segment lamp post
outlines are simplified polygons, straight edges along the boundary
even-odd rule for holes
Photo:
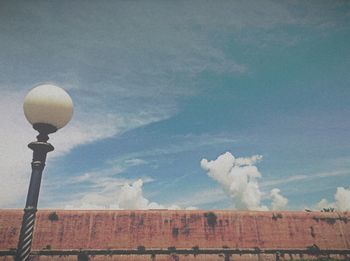
[[[15,260],[18,261],[25,261],[29,260],[30,253],[35,221],[42,174],[45,164],[47,153],[54,150],[53,146],[47,142],[49,138],[48,134],[53,133],[67,124],[71,119],[73,112],[73,102],[69,95],[61,88],[51,84],[44,84],[35,87],[29,92],[25,98],[23,107],[25,116],[32,125],[34,129],[38,131],[37,141],[31,142],[28,146],[33,152],[33,159],[31,164],[32,168],[31,178],[26,201]]]

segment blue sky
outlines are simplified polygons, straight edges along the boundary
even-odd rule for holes
[[[42,185],[39,205],[43,208],[189,208],[222,209],[237,208],[250,190],[231,190],[237,179],[221,182],[218,175],[232,176],[236,173],[223,173],[221,161],[213,162],[221,155],[227,156],[223,161],[228,162],[244,173],[252,167],[257,168],[242,178],[259,193],[255,209],[265,206],[271,208],[272,197],[270,192],[274,187],[280,190],[278,195],[288,199],[285,209],[314,208],[321,199],[326,199],[330,206],[337,203],[337,187],[345,188],[342,198],[349,199],[350,155],[350,73],[350,3],[346,1],[112,1],[0,1],[0,79],[2,128],[0,132],[2,173],[0,188],[0,207],[22,207],[29,181],[30,152],[25,145],[35,138],[35,133],[24,119],[22,105],[25,94],[35,85],[42,82],[51,82],[63,87],[70,93],[75,104],[75,115],[67,127],[52,135],[50,141],[57,149],[49,155]],[[229,152],[237,158],[244,158],[250,163],[241,165],[230,158],[225,152]],[[201,164],[202,158],[212,162],[211,167]],[[255,154],[263,157],[257,161],[250,160]]]

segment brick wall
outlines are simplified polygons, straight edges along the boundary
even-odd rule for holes
[[[282,254],[281,258],[288,258],[297,255],[302,257],[303,253],[333,253],[336,258],[336,253],[347,253],[350,249],[350,213],[296,212],[208,211],[178,211],[158,210],[136,211],[81,211],[43,210],[38,212],[32,248],[42,256],[40,260],[57,260],[49,256],[45,257],[45,253],[57,252],[76,256],[71,260],[77,260],[76,251],[87,250],[91,260],[110,260],[101,258],[101,254],[107,254],[98,250],[125,250],[129,257],[121,260],[137,260],[143,256],[138,254],[145,250],[143,260],[161,260],[162,253],[169,260],[232,260],[234,254],[241,256],[234,251],[247,250],[243,256],[251,255],[249,261],[264,255],[266,260],[276,260],[277,255]],[[4,252],[16,248],[22,216],[22,210],[0,210],[0,251]],[[185,252],[181,254],[180,250],[191,250],[185,259]],[[110,255],[111,260],[120,260],[117,255]],[[158,250],[156,257],[149,251]],[[177,259],[173,256],[178,255],[184,259]],[[206,250],[214,251],[209,253],[200,252]],[[140,251],[134,253],[127,250]],[[210,259],[215,255],[216,259]],[[66,256],[67,260],[72,257]],[[136,257],[131,259],[131,255]]]

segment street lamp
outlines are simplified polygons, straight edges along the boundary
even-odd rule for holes
[[[59,87],[51,84],[42,84],[32,89],[25,98],[23,108],[26,119],[31,123],[34,129],[38,131],[37,141],[29,143],[28,147],[33,150],[32,171],[23,217],[15,261],[27,261],[30,255],[34,226],[41,181],[42,173],[45,166],[45,162],[47,153],[54,150],[53,146],[47,142],[49,138],[48,134],[53,133],[67,124],[71,119],[73,112],[73,103],[68,93]]]

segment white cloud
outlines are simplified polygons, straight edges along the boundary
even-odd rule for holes
[[[338,211],[349,211],[350,209],[350,188],[348,189],[347,189],[343,187],[337,187],[336,193],[335,193],[334,197],[335,201],[333,202],[328,202],[327,199],[323,199],[319,202],[317,203],[316,208],[320,210],[324,209],[325,208],[333,208]]]
[[[76,193],[71,193],[62,199],[61,202],[57,202],[54,206],[50,205],[50,207],[72,209],[166,209],[182,209],[179,205],[173,204],[167,205],[149,201],[143,194],[143,187],[145,183],[153,182],[155,180],[148,176],[136,179],[132,179],[124,178],[121,174],[131,168],[149,163],[141,158],[129,158],[126,157],[107,161],[107,167],[82,174],[82,175],[73,177],[65,181],[65,186],[74,185],[87,185],[86,189],[77,191]],[[193,209],[195,208],[190,206],[189,209]]]
[[[30,125],[25,119],[22,109],[23,100],[25,96],[26,92],[4,91],[0,91],[0,116],[3,126],[0,130],[0,163],[2,167],[2,171],[0,175],[0,207],[22,207],[28,186],[31,171],[30,166],[32,152],[27,147],[28,143],[35,140],[37,132],[32,129]],[[66,127],[51,135],[49,142],[54,145],[55,151],[48,154],[48,164],[54,164],[54,159],[64,155],[74,148],[82,144],[86,144],[114,136],[134,128],[146,125],[152,122],[161,120],[168,116],[166,113],[149,112],[141,115],[135,113],[119,114],[105,113],[103,118],[100,113],[89,113],[81,106],[77,106],[76,110],[71,123]],[[128,164],[139,164],[140,162],[129,162]]]
[[[269,187],[278,185],[291,183],[305,181],[310,181],[315,179],[328,178],[340,176],[349,175],[349,171],[350,170],[346,169],[345,170],[341,170],[325,172],[315,173],[311,173],[299,175],[295,175],[287,177],[282,179],[280,178],[261,182],[261,186],[264,187]]]
[[[149,200],[144,197],[142,191],[143,181],[140,179],[139,179],[131,184],[125,184],[121,189],[120,196],[119,194],[118,201],[118,206],[122,209],[135,209],[164,208],[164,207],[154,202],[149,202]]]
[[[241,2],[223,1],[214,5],[209,2],[192,2],[185,5],[175,5],[169,2],[155,3],[140,3],[136,5],[128,3],[105,3],[96,7],[94,3],[78,2],[74,4],[65,4],[58,6],[63,10],[71,10],[58,15],[49,15],[51,10],[57,9],[56,3],[32,5],[19,8],[16,3],[6,3],[14,6],[10,8],[8,16],[0,17],[0,22],[8,29],[3,32],[3,40],[0,44],[3,50],[6,65],[0,73],[2,81],[19,83],[19,85],[45,80],[52,80],[63,83],[76,91],[90,92],[88,97],[80,98],[90,101],[103,96],[107,104],[118,109],[126,107],[130,102],[137,106],[140,100],[129,98],[141,98],[143,103],[154,104],[155,101],[163,106],[170,103],[174,104],[174,97],[192,95],[201,90],[194,86],[194,76],[205,71],[218,73],[239,74],[250,70],[245,65],[238,63],[233,55],[227,51],[227,46],[233,39],[240,45],[255,44],[269,46],[274,43],[287,45],[291,42],[302,40],[294,34],[271,30],[284,25],[315,25],[330,24],[334,20],[337,4],[311,5],[304,3],[299,7],[304,11],[298,13],[290,3],[281,4],[269,1]],[[42,30],[24,34],[15,29],[20,27],[24,30],[39,26]],[[31,17],[41,17],[28,23],[27,14],[24,10],[29,10]],[[91,21],[84,16],[89,13],[100,18]],[[11,16],[19,17],[15,22],[7,18]],[[115,15],[115,10],[123,10],[123,14]],[[178,76],[182,79],[192,79],[185,82],[177,80]],[[117,104],[112,97],[121,97]],[[55,53],[54,57],[47,57],[47,53]],[[54,34],[53,31],[62,31],[62,34]],[[151,12],[153,19],[148,19]],[[266,28],[270,32],[264,34]],[[16,64],[16,70],[12,69]]]
[[[122,187],[121,192],[118,198],[118,207],[121,209],[163,209],[178,210],[182,209],[193,210],[198,208],[192,206],[186,207],[184,208],[179,205],[175,204],[166,205],[164,204],[160,204],[156,202],[151,202],[143,196],[142,187],[144,183],[142,179],[139,179],[131,184],[126,184]]]
[[[273,188],[270,193],[270,197],[272,201],[271,206],[272,210],[280,210],[285,209],[288,203],[288,199],[280,194],[280,189],[276,188]]]
[[[149,124],[150,123],[162,120],[169,116],[168,114],[161,115],[156,112],[144,114],[143,115],[128,113],[124,114],[104,113],[103,117],[101,117],[101,113],[89,113],[83,112],[81,108],[74,117],[72,122],[66,127],[51,136],[50,141],[55,145],[56,149],[54,155],[56,157],[68,152],[73,148],[81,144],[86,144],[118,135],[132,129]]]
[[[209,173],[207,174],[221,185],[228,196],[230,197],[235,208],[241,209],[258,210],[264,210],[268,207],[260,205],[262,195],[257,180],[262,175],[253,164],[261,157],[257,156],[249,158],[240,158],[236,159],[230,152],[226,152],[213,161],[209,161],[206,159],[201,159],[201,167]]]
[[[345,187],[338,187],[335,196],[334,194],[335,201],[335,205],[338,210],[343,211],[349,211],[350,209],[350,188],[348,189],[343,188]]]
[[[175,154],[184,152],[193,151],[206,146],[217,146],[225,144],[232,144],[238,141],[231,138],[227,138],[224,134],[216,135],[212,135],[206,134],[198,135],[188,134],[188,135],[173,137],[175,141],[165,147],[152,148],[146,151],[142,151],[135,153],[128,154],[125,156],[132,157],[148,157],[153,156],[153,157],[161,155]]]
[[[167,206],[160,204],[156,202],[150,202],[143,194],[143,187],[144,181],[141,179],[137,179],[139,180],[126,182],[125,181],[123,185],[117,184],[119,182],[114,182],[113,188],[105,189],[101,192],[94,192],[85,194],[81,199],[73,201],[69,203],[64,207],[67,209],[136,209],[142,210],[149,209],[181,209],[181,207],[175,204]],[[191,206],[185,209],[197,209]]]
[[[197,206],[207,204],[214,204],[227,199],[226,195],[225,194],[222,189],[218,188],[211,188],[209,189],[205,189],[197,192],[191,191],[191,194],[183,195],[182,198],[178,199],[176,202],[177,205],[188,206]]]
[[[208,174],[212,178],[220,184],[227,196],[229,196],[232,201],[233,207],[238,209],[259,210],[268,210],[267,206],[261,204],[261,200],[263,194],[260,190],[258,180],[262,176],[255,165],[263,156],[257,155],[245,158],[235,158],[231,153],[227,152],[218,157],[216,160],[210,161],[206,159],[201,159],[201,166]],[[287,201],[288,200],[279,194],[279,190],[275,189],[271,191],[272,208],[286,207]]]
[[[114,159],[107,160],[105,166],[82,174],[65,181],[65,184],[89,183],[88,187],[84,187],[85,194],[95,195],[95,188],[102,190],[104,195],[108,195],[105,199],[103,204],[99,203],[101,208],[108,207],[116,204],[111,198],[118,198],[121,184],[128,183],[131,187],[133,180],[124,179],[120,177],[117,178],[114,176],[122,173],[132,167],[151,163],[143,159],[151,156],[157,158],[157,156],[188,151],[205,146],[214,146],[220,144],[230,144],[236,142],[236,140],[228,138],[224,135],[207,135],[209,134],[198,135],[188,134],[188,135],[176,137],[178,142],[174,142],[167,147],[161,148],[155,148],[145,151],[129,153]],[[172,202],[167,202],[167,204],[163,204],[166,208],[171,209],[183,208],[187,209],[197,205],[221,201],[225,196],[222,191],[215,190],[211,192],[207,191],[192,195],[182,199],[175,200],[175,204]],[[150,195],[154,196],[163,193],[167,190],[168,186],[172,186],[179,181],[185,179],[189,175],[183,175],[172,180],[171,184],[163,184],[158,189],[153,191]],[[81,208],[81,206],[90,206],[82,202],[84,196],[77,193],[76,197],[80,199],[74,203],[77,208]],[[139,176],[144,183],[153,181],[153,179],[147,176]],[[58,184],[62,185],[62,180],[57,180],[54,184]],[[94,207],[97,203],[88,203]],[[67,203],[72,208],[72,203]],[[111,190],[105,189],[110,187]],[[259,159],[254,158],[254,161]],[[214,192],[215,197],[212,196]]]
[[[19,199],[21,199],[24,203],[25,190],[29,183],[31,152],[27,147],[27,145],[34,137],[35,132],[31,131],[31,127],[27,124],[22,111],[22,100],[24,96],[22,93],[1,92],[0,99],[0,117],[2,122],[2,126],[0,129],[0,163],[1,167],[0,180],[0,207],[9,207]]]
[[[316,208],[317,210],[321,210],[329,208],[334,208],[334,203],[332,203],[328,202],[328,200],[323,198],[320,202],[317,203]]]

